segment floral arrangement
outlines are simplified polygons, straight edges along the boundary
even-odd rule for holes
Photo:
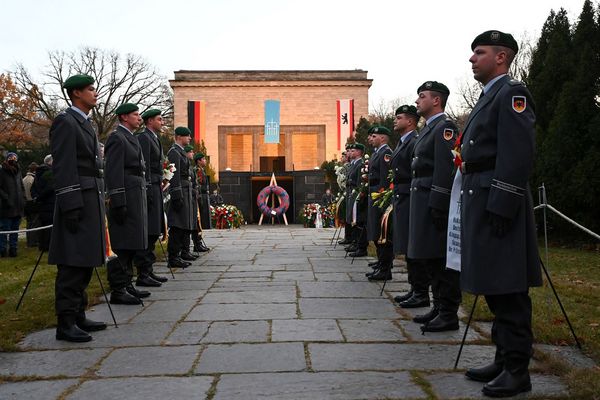
[[[310,228],[319,227],[334,227],[335,203],[332,204],[326,207],[315,203],[305,204],[299,214],[299,218],[305,226]]]
[[[168,189],[170,185],[170,181],[173,177],[176,170],[174,163],[170,163],[168,159],[164,159],[162,163],[162,168],[163,172],[161,189],[164,193]],[[170,196],[166,195],[163,200],[165,203],[169,201]]]
[[[391,203],[393,192],[394,184],[393,186],[394,173],[393,169],[390,169],[388,175],[388,180],[390,183],[388,188],[382,188],[377,192],[371,192],[371,198],[373,201],[373,205],[378,207],[383,210],[387,209]]]
[[[336,165],[334,168],[336,176],[336,180],[341,191],[345,191],[346,187],[347,178],[348,164],[345,164],[341,165]]]
[[[216,229],[229,229],[238,228],[244,224],[244,220],[242,212],[236,207],[232,205],[219,205],[215,207],[210,206],[210,212],[211,216],[212,224]]]
[[[369,156],[365,154],[364,158],[364,162],[360,172],[360,181],[357,188],[353,189],[353,195],[357,195],[357,201],[367,200],[366,199],[369,194],[368,182],[369,164]]]
[[[461,132],[458,137],[455,143],[455,145],[451,152],[454,158],[454,163],[457,168],[460,169],[462,164],[461,150],[462,136],[462,132]]]

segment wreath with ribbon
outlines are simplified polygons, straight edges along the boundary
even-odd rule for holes
[[[268,186],[262,189],[258,195],[257,199],[257,203],[259,210],[263,215],[268,216],[280,216],[284,214],[287,210],[289,208],[290,202],[288,193],[280,186],[271,185],[273,186]],[[277,195],[279,202],[279,206],[275,208],[271,209],[267,204],[270,194]]]

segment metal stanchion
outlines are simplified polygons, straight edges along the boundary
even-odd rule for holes
[[[459,362],[464,345],[466,340],[467,334],[469,329],[479,296],[477,295],[476,294],[473,304],[472,308],[470,312],[467,324],[465,328],[465,330],[461,343],[457,357],[455,361],[454,367],[455,371]]]
[[[33,277],[38,267],[41,260],[43,253],[44,255],[44,250],[41,250],[38,258],[34,268],[31,273],[30,276],[21,296],[15,309],[15,311],[18,311],[24,297],[29,287]]]

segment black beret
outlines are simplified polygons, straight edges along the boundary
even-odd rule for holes
[[[361,150],[363,153],[365,150],[365,146],[361,143],[354,143],[352,148],[354,149]]]
[[[157,109],[150,109],[146,111],[140,116],[145,120],[154,117],[161,114],[161,111]]]
[[[175,128],[174,132],[176,136],[191,136],[191,132],[187,127],[183,127],[182,126]]]
[[[84,74],[77,74],[79,75],[74,75],[70,77],[64,82],[62,87],[67,90],[77,89],[81,89],[90,85],[95,82],[94,78],[88,75]]]
[[[512,49],[516,54],[518,51],[518,45],[516,41],[512,35],[507,33],[502,32],[497,30],[489,30],[478,35],[474,40],[471,45],[471,50],[474,50],[477,46],[482,45],[501,46],[506,47]]]
[[[130,103],[123,103],[116,108],[115,113],[117,115],[119,115],[128,114],[139,110],[139,108],[136,104]]]
[[[368,134],[381,134],[389,136],[391,133],[391,132],[387,127],[379,125],[378,125],[371,127],[368,132]]]
[[[418,88],[417,93],[418,94],[422,92],[423,91],[435,91],[444,94],[448,95],[451,93],[450,92],[447,86],[439,82],[435,81],[426,81]]]
[[[396,109],[395,114],[396,115],[404,113],[415,117],[419,120],[420,117],[417,112],[417,108],[415,106],[411,105],[403,105]]]
[[[194,157],[194,161],[196,161],[200,160],[206,156],[203,153],[199,152],[197,153],[196,153]]]
[[[184,147],[184,151],[187,152],[185,153],[190,152],[194,150],[193,146],[189,145],[187,145]]]

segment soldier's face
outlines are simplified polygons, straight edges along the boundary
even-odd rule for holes
[[[153,131],[153,132],[158,133],[160,132],[163,126],[163,119],[161,115],[156,116],[148,119],[146,123],[146,126]]]
[[[484,84],[488,82],[494,77],[494,73],[500,60],[499,61],[498,55],[504,52],[496,52],[492,46],[477,46],[474,50],[472,55],[469,60],[472,65],[472,71],[475,79]]]
[[[97,102],[98,94],[96,90],[94,85],[89,85],[82,89],[77,89],[73,91],[74,97],[78,99],[82,102],[84,106],[90,109],[96,106]]]
[[[180,139],[183,146],[188,145],[191,141],[191,136],[177,136],[182,139]]]
[[[398,132],[402,132],[406,127],[406,123],[407,119],[405,114],[401,113],[396,115],[394,122],[394,130]]]
[[[372,144],[374,147],[378,147],[382,144],[384,135],[378,134],[373,134],[372,137]]]
[[[131,130],[136,130],[140,127],[142,123],[142,119],[139,113],[139,111],[135,111],[128,114],[125,114],[122,118],[122,122]]]
[[[367,141],[369,145],[373,145],[373,134],[369,134],[367,138]]]
[[[431,112],[434,106],[433,97],[430,91],[423,91],[418,94],[418,97],[415,102],[418,114],[422,116],[428,116]]]

